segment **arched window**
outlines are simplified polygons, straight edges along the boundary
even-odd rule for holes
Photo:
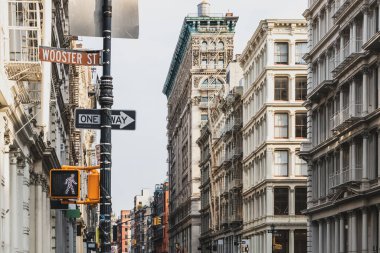
[[[202,51],[206,51],[207,49],[208,44],[206,43],[208,42],[204,41],[201,43],[201,49]]]
[[[223,86],[223,82],[220,79],[212,77],[210,78],[208,78],[203,81],[201,85],[203,87],[218,88]]]
[[[217,47],[218,50],[224,50],[224,43],[221,41],[219,41]]]

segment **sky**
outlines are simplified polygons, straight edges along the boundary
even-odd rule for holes
[[[138,40],[124,39],[112,39],[111,71],[113,78],[114,109],[137,110],[136,131],[112,131],[112,206],[113,212],[119,216],[121,210],[133,208],[133,197],[140,194],[142,188],[150,188],[152,193],[155,185],[165,181],[168,167],[166,162],[167,156],[166,116],[167,116],[166,98],[162,91],[184,18],[190,13],[196,13],[199,0],[139,0],[139,15],[140,35]],[[212,13],[224,13],[229,11],[240,17],[236,27],[235,42],[235,55],[242,52],[262,19],[281,18],[303,18],[302,14],[307,6],[307,0],[210,0]],[[102,49],[102,38],[81,37],[87,49]]]

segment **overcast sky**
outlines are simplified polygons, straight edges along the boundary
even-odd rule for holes
[[[112,171],[112,193],[113,211],[119,216],[120,210],[133,208],[133,196],[140,194],[142,188],[149,188],[153,191],[154,185],[162,182],[166,179],[167,165],[167,152],[166,119],[167,113],[166,98],[163,94],[162,90],[184,18],[188,13],[196,13],[199,0],[139,0],[140,30],[140,38],[136,40],[113,39],[112,44],[112,72],[114,88],[114,109],[128,109],[137,111],[136,131],[112,131],[112,138],[113,149],[112,158],[113,162]],[[260,20],[274,18],[302,18],[302,14],[307,5],[307,0],[210,0],[212,13],[218,13],[233,12],[239,19],[236,29],[235,42],[235,53],[241,53],[250,38],[257,27]],[[82,38],[89,49],[102,49],[102,39]]]

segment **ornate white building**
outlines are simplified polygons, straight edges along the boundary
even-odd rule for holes
[[[205,1],[198,5],[199,11],[198,15],[190,15],[185,18],[163,91],[168,99],[168,124],[169,180],[170,203],[169,232],[170,236],[169,243],[169,252],[173,253],[179,250],[190,253],[198,252],[201,221],[200,216],[200,170],[199,166],[200,156],[200,150],[196,142],[200,135],[201,122],[208,119],[207,102],[211,96],[225,84],[226,72],[226,67],[233,57],[233,39],[236,23],[238,18],[229,13],[225,15],[214,15],[209,13],[209,4]]]
[[[308,9],[304,12],[309,28],[309,52],[305,58],[308,64],[308,143],[303,146],[301,154],[308,162],[308,192],[307,213],[309,217],[308,252],[379,252],[380,246],[379,175],[380,128],[379,113],[380,109],[379,64],[379,40],[380,22],[379,1],[371,0],[352,1],[344,0],[315,0],[309,2]]]
[[[306,208],[306,165],[296,154],[300,147],[300,143],[306,140],[306,109],[302,106],[306,98],[307,80],[307,66],[302,58],[307,49],[307,24],[305,20],[273,20],[262,20],[255,32],[249,41],[240,58],[240,62],[244,73],[243,114],[243,224],[242,238],[248,241],[249,252],[279,252],[302,253],[306,252],[306,216],[302,215],[302,210]]]
[[[90,144],[82,146],[86,141],[79,137],[79,149],[70,145],[74,143],[72,121],[75,105],[72,100],[78,86],[88,82],[84,79],[76,83],[70,83],[70,66],[38,61],[38,45],[66,48],[70,46],[68,38],[67,1],[31,0],[0,1],[0,252],[8,253],[19,252],[43,253],[52,252],[81,252],[76,250],[77,223],[69,211],[54,210],[49,198],[49,170],[65,164],[84,163],[87,157],[77,158]]]
[[[201,171],[201,184],[200,188],[201,194],[201,234],[200,238],[201,248],[201,252],[209,252],[212,250],[220,253],[225,252],[233,253],[239,251],[239,247],[241,240],[241,231],[243,222],[242,211],[242,130],[242,108],[243,74],[238,62],[235,60],[230,62],[227,68],[227,75],[226,85],[219,90],[207,105],[209,109],[209,120],[203,122],[200,136],[197,141],[201,151],[201,158],[199,164]]]

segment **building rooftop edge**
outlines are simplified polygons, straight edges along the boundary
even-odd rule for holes
[[[233,20],[239,18],[236,16],[210,17],[209,16],[195,17],[191,17],[187,16],[189,17],[185,17],[180,33],[179,37],[171,62],[162,92],[168,97],[170,96],[173,86],[173,82],[176,80],[177,72],[184,56],[184,46],[188,43],[190,36],[192,32],[187,22],[188,21],[198,20],[221,19]]]
[[[265,19],[260,21],[259,24],[254,33],[249,40],[246,45],[246,46],[242,52],[240,58],[239,62],[240,61],[245,58],[246,55],[250,47],[250,46],[257,36],[259,32],[263,29],[265,25],[272,24],[302,24],[306,26],[307,26],[307,22],[306,19],[299,18],[301,19]]]

